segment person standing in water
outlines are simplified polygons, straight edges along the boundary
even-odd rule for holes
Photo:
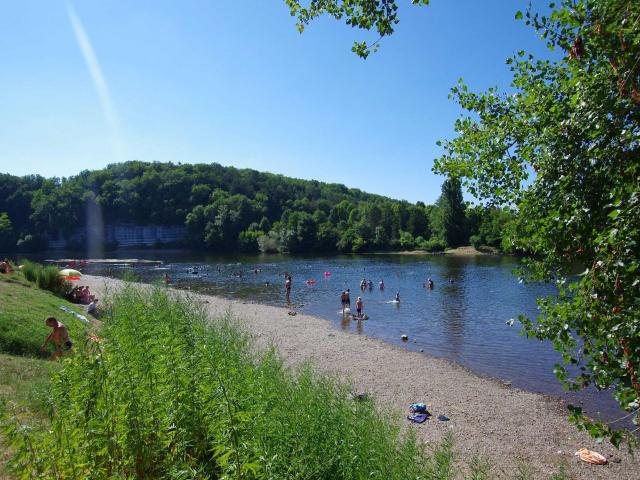
[[[350,289],[347,289],[346,292],[346,306],[350,311]]]
[[[286,299],[287,303],[290,303],[290,296],[292,285],[292,278],[290,274],[286,274],[285,276],[286,280],[285,279]]]
[[[343,291],[341,295],[342,312],[343,316],[345,314],[347,298],[347,294],[346,291]]]
[[[384,283],[385,282],[381,279],[379,283],[379,286],[380,290],[384,290],[385,287]]]
[[[363,317],[362,316],[363,302],[361,297],[358,297],[356,303],[356,309],[357,313],[356,317],[359,318]]]
[[[399,292],[397,292],[395,298],[395,300],[393,300],[397,303],[400,303],[400,296]]]
[[[432,279],[430,278],[429,278],[427,283],[427,287],[429,290],[433,290],[434,286],[434,283]]]

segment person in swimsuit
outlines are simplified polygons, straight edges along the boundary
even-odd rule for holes
[[[286,281],[285,279],[286,299],[287,303],[290,303],[290,296],[292,285],[292,279],[291,275],[287,274],[285,275]]]
[[[347,303],[347,295],[346,291],[343,291],[341,294],[342,313],[344,316]]]
[[[70,351],[72,347],[72,343],[70,340],[68,331],[65,325],[52,316],[46,319],[45,324],[53,330],[45,340],[40,349],[43,353],[49,341],[53,343],[55,347],[55,351],[51,356],[51,361],[61,357],[66,352]]]
[[[350,289],[347,289],[346,292],[346,307],[350,309]]]
[[[356,303],[356,309],[357,313],[356,317],[360,317],[362,316],[363,302],[361,297],[358,297]]]

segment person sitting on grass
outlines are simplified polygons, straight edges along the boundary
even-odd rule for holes
[[[87,308],[87,312],[95,317],[99,316],[98,315],[97,303],[99,299],[98,298],[94,298],[89,304]]]
[[[72,347],[68,331],[65,325],[57,320],[55,317],[50,317],[46,319],[45,324],[53,330],[45,340],[39,349],[43,352],[50,341],[54,344],[55,350],[49,359],[53,360],[59,358],[66,352],[70,351]]]
[[[8,259],[5,258],[3,261],[0,261],[0,273],[5,274],[10,274],[14,271]]]

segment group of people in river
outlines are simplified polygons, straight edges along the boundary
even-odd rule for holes
[[[373,288],[374,283],[370,278],[367,282],[367,280],[363,278],[360,283],[360,289],[363,291],[368,288],[370,292]],[[384,290],[385,286],[384,281],[380,280],[378,284],[380,290]]]
[[[350,289],[342,290],[340,297],[343,316],[351,313],[351,308]],[[358,296],[356,300],[356,314],[351,314],[352,318],[357,319],[368,319],[368,317],[363,311],[364,307],[364,303],[361,296]],[[290,304],[290,300],[292,285],[292,275],[287,272],[284,274],[285,280],[286,301]],[[370,292],[373,288],[373,282],[371,279],[367,280],[363,278],[360,283],[360,289],[363,291],[368,288]],[[434,290],[435,284],[430,276],[427,281],[421,286],[429,290]],[[392,303],[399,305],[401,301],[399,290],[396,294]],[[378,284],[380,290],[384,291],[385,287],[384,280],[381,279]],[[315,285],[315,280],[307,280],[307,285]],[[453,284],[453,279],[449,281]]]
[[[350,289],[342,291],[341,295],[342,313],[344,315],[350,312],[351,303],[350,298]],[[363,312],[364,303],[362,297],[358,296],[356,300],[356,314],[351,317],[358,319],[364,319],[368,318]]]

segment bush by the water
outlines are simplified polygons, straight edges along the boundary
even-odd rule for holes
[[[151,290],[128,287],[113,298],[99,339],[88,342],[83,351],[65,360],[49,391],[50,408],[47,425],[12,426],[7,430],[16,453],[11,463],[22,478],[136,478],[215,479],[219,478],[382,479],[448,478],[451,471],[450,445],[446,442],[438,454],[427,457],[412,435],[401,435],[398,427],[377,410],[370,400],[353,400],[346,386],[317,374],[308,366],[295,375],[288,372],[273,350],[259,356],[250,353],[248,337],[228,318],[219,319],[211,326],[197,303],[158,288]]]
[[[71,284],[62,277],[59,274],[58,268],[51,265],[45,266],[25,260],[22,260],[22,269],[21,269],[25,279],[36,284],[39,288],[50,291],[61,296],[66,296],[72,288]]]
[[[446,242],[444,240],[436,238],[431,238],[431,239],[418,243],[418,248],[425,251],[430,252],[444,252],[447,246]]]

